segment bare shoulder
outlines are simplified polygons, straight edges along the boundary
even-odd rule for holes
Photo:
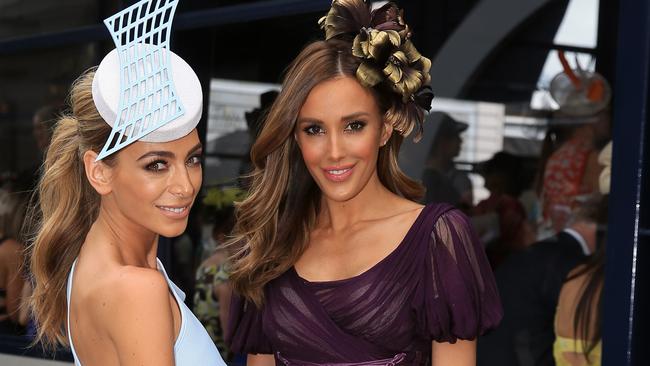
[[[169,299],[170,294],[167,282],[162,273],[155,269],[142,268],[130,266],[119,266],[97,282],[90,293],[89,301],[93,303],[94,318],[101,322],[101,326],[112,341],[120,358],[120,364],[129,365],[151,364],[162,365],[170,364],[173,359],[174,330],[173,315]]]
[[[416,202],[411,201],[402,197],[397,196],[393,198],[393,199],[390,205],[393,208],[386,219],[391,220],[395,220],[402,221],[406,223],[412,223],[415,219],[420,213],[425,206],[420,204]]]
[[[561,289],[558,301],[556,316],[556,333],[561,336],[568,337],[574,337],[574,331],[573,327],[576,308],[578,301],[582,295],[587,281],[589,277],[587,273],[583,273],[577,276],[575,275],[585,270],[584,269],[584,264],[572,269],[567,277],[569,280],[564,283]]]
[[[116,295],[121,296],[126,296],[130,297],[134,295],[146,297],[158,295],[164,295],[165,300],[168,289],[168,284],[163,274],[156,269],[143,268],[132,266],[122,266],[111,276],[107,280],[115,289]]]
[[[203,268],[215,265],[219,266],[226,262],[228,257],[226,251],[224,250],[216,250],[211,256],[204,260],[204,262],[198,267]]]
[[[2,268],[12,268],[9,270],[13,271],[17,270],[22,263],[23,259],[23,253],[24,247],[17,241],[13,239],[6,239],[0,246],[0,264]]]
[[[423,209],[425,206],[417,202],[412,201],[408,199],[401,197],[398,196],[396,199],[396,203],[395,207],[405,211],[417,211]]]
[[[110,293],[114,297],[119,300],[128,301],[139,300],[150,301],[161,298],[167,300],[168,285],[162,273],[155,269],[143,268],[132,266],[120,266],[108,272],[98,280],[92,291],[95,295]]]
[[[18,257],[22,256],[22,253],[24,249],[22,245],[17,241],[11,238],[7,238],[0,246],[0,255],[4,258],[14,257]]]
[[[145,321],[151,316],[160,316],[160,311],[155,309],[169,309],[168,292],[168,285],[163,275],[155,269],[140,268],[132,266],[120,266],[97,278],[97,279],[82,299],[82,301],[94,306],[89,307],[98,315],[98,319],[108,319],[107,325],[116,324],[113,320],[120,319],[126,320],[120,326],[130,327],[135,325],[134,319]]]
[[[572,301],[580,295],[587,281],[589,276],[589,272],[582,273],[585,269],[585,265],[580,265],[570,271],[567,277],[568,280],[563,284],[560,295],[560,299],[567,301]],[[580,275],[576,275],[580,273]]]

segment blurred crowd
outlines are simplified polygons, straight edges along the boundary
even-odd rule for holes
[[[601,297],[605,258],[604,254],[611,159],[611,109],[605,108],[595,113],[574,115],[559,111],[551,119],[540,157],[524,157],[505,151],[496,152],[489,160],[475,164],[471,171],[458,171],[454,159],[461,150],[462,135],[469,125],[446,114],[442,117],[423,178],[427,191],[426,202],[447,202],[462,209],[471,217],[484,245],[495,274],[504,308],[504,319],[497,329],[479,340],[478,365],[600,365],[600,335]],[[480,174],[489,193],[487,198],[474,203],[469,174]]]
[[[522,156],[506,151],[498,151],[488,160],[472,164],[469,170],[458,170],[456,162],[468,124],[439,111],[439,124],[421,179],[427,191],[422,203],[445,202],[459,208],[469,215],[481,239],[495,273],[505,312],[501,327],[479,340],[479,365],[569,365],[598,364],[592,361],[600,357],[600,322],[605,240],[611,159],[611,109],[605,108],[592,114],[574,115],[559,111],[551,118],[540,156]],[[173,277],[190,295],[188,301],[225,358],[235,362],[242,359],[228,352],[223,336],[227,327],[231,290],[228,279],[228,250],[223,246],[235,222],[234,203],[244,196],[249,183],[246,176],[252,169],[248,155],[242,160],[241,177],[236,182],[206,188],[203,201],[197,203],[187,234],[172,240]],[[29,274],[24,273],[25,213],[38,179],[39,164],[17,174],[3,176],[0,188],[0,334],[33,334],[25,301],[30,292]],[[46,150],[54,123],[63,110],[57,106],[46,106],[36,112],[33,119],[33,135],[41,152]],[[273,102],[278,93],[272,91],[262,94],[260,107],[246,114],[250,135],[250,141],[254,141],[265,111]],[[471,175],[480,175],[489,196],[477,201]]]

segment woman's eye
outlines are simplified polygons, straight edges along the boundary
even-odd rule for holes
[[[157,172],[166,169],[166,162],[161,160],[158,160],[151,163],[146,166],[146,169],[150,171]]]
[[[303,129],[303,131],[309,135],[318,135],[323,133],[324,131],[320,126],[316,125],[312,125]]]
[[[187,162],[187,165],[190,166],[200,166],[201,164],[201,157],[200,155],[196,155],[191,157],[190,157]]]
[[[366,123],[361,121],[355,121],[351,122],[346,126],[345,131],[347,131],[356,132],[361,130],[365,127]]]

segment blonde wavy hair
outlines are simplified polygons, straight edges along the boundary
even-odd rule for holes
[[[251,158],[254,168],[249,196],[237,206],[236,215],[237,219],[230,246],[233,250],[231,280],[236,292],[260,307],[264,301],[263,287],[293,266],[307,246],[310,232],[314,226],[319,208],[321,193],[307,169],[293,135],[298,114],[310,91],[319,83],[337,77],[354,77],[361,60],[352,55],[350,43],[335,39],[311,43],[302,51],[288,68],[280,94],[270,109],[262,129],[251,150]],[[374,96],[383,114],[383,118],[394,126],[406,126],[393,133],[387,144],[380,149],[377,164],[378,175],[381,183],[394,193],[414,201],[422,196],[423,190],[420,184],[406,176],[398,167],[397,160],[400,146],[406,134],[423,119],[423,111],[419,110],[415,112],[400,100],[402,96],[380,86],[368,88]]]
[[[29,217],[33,220],[28,224],[31,238],[27,251],[34,289],[29,302],[30,308],[36,323],[37,333],[36,342],[41,342],[45,348],[53,349],[58,345],[68,345],[65,328],[67,316],[66,307],[66,293],[67,277],[73,263],[79,253],[86,236],[98,214],[100,197],[89,183],[85,174],[83,155],[88,150],[99,152],[108,138],[111,128],[99,115],[92,98],[92,82],[94,75],[94,68],[80,76],[73,84],[69,98],[71,113],[61,117],[56,124],[42,168],[42,172],[37,191],[32,200]],[[114,164],[115,154],[103,160],[103,164]]]

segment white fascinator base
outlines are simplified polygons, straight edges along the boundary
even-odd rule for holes
[[[167,142],[179,139],[190,133],[197,125],[202,115],[203,97],[200,81],[194,71],[182,58],[171,51],[164,50],[169,53],[170,67],[166,69],[172,72],[171,78],[174,83],[176,95],[182,104],[185,110],[183,114],[164,124],[137,140],[147,142]],[[123,90],[120,84],[120,74],[122,70],[120,63],[118,50],[114,49],[103,58],[95,73],[92,85],[92,94],[95,105],[99,113],[106,123],[115,129],[115,124],[118,119],[118,112],[120,104],[120,94]],[[140,45],[140,47],[150,47],[147,45]]]

